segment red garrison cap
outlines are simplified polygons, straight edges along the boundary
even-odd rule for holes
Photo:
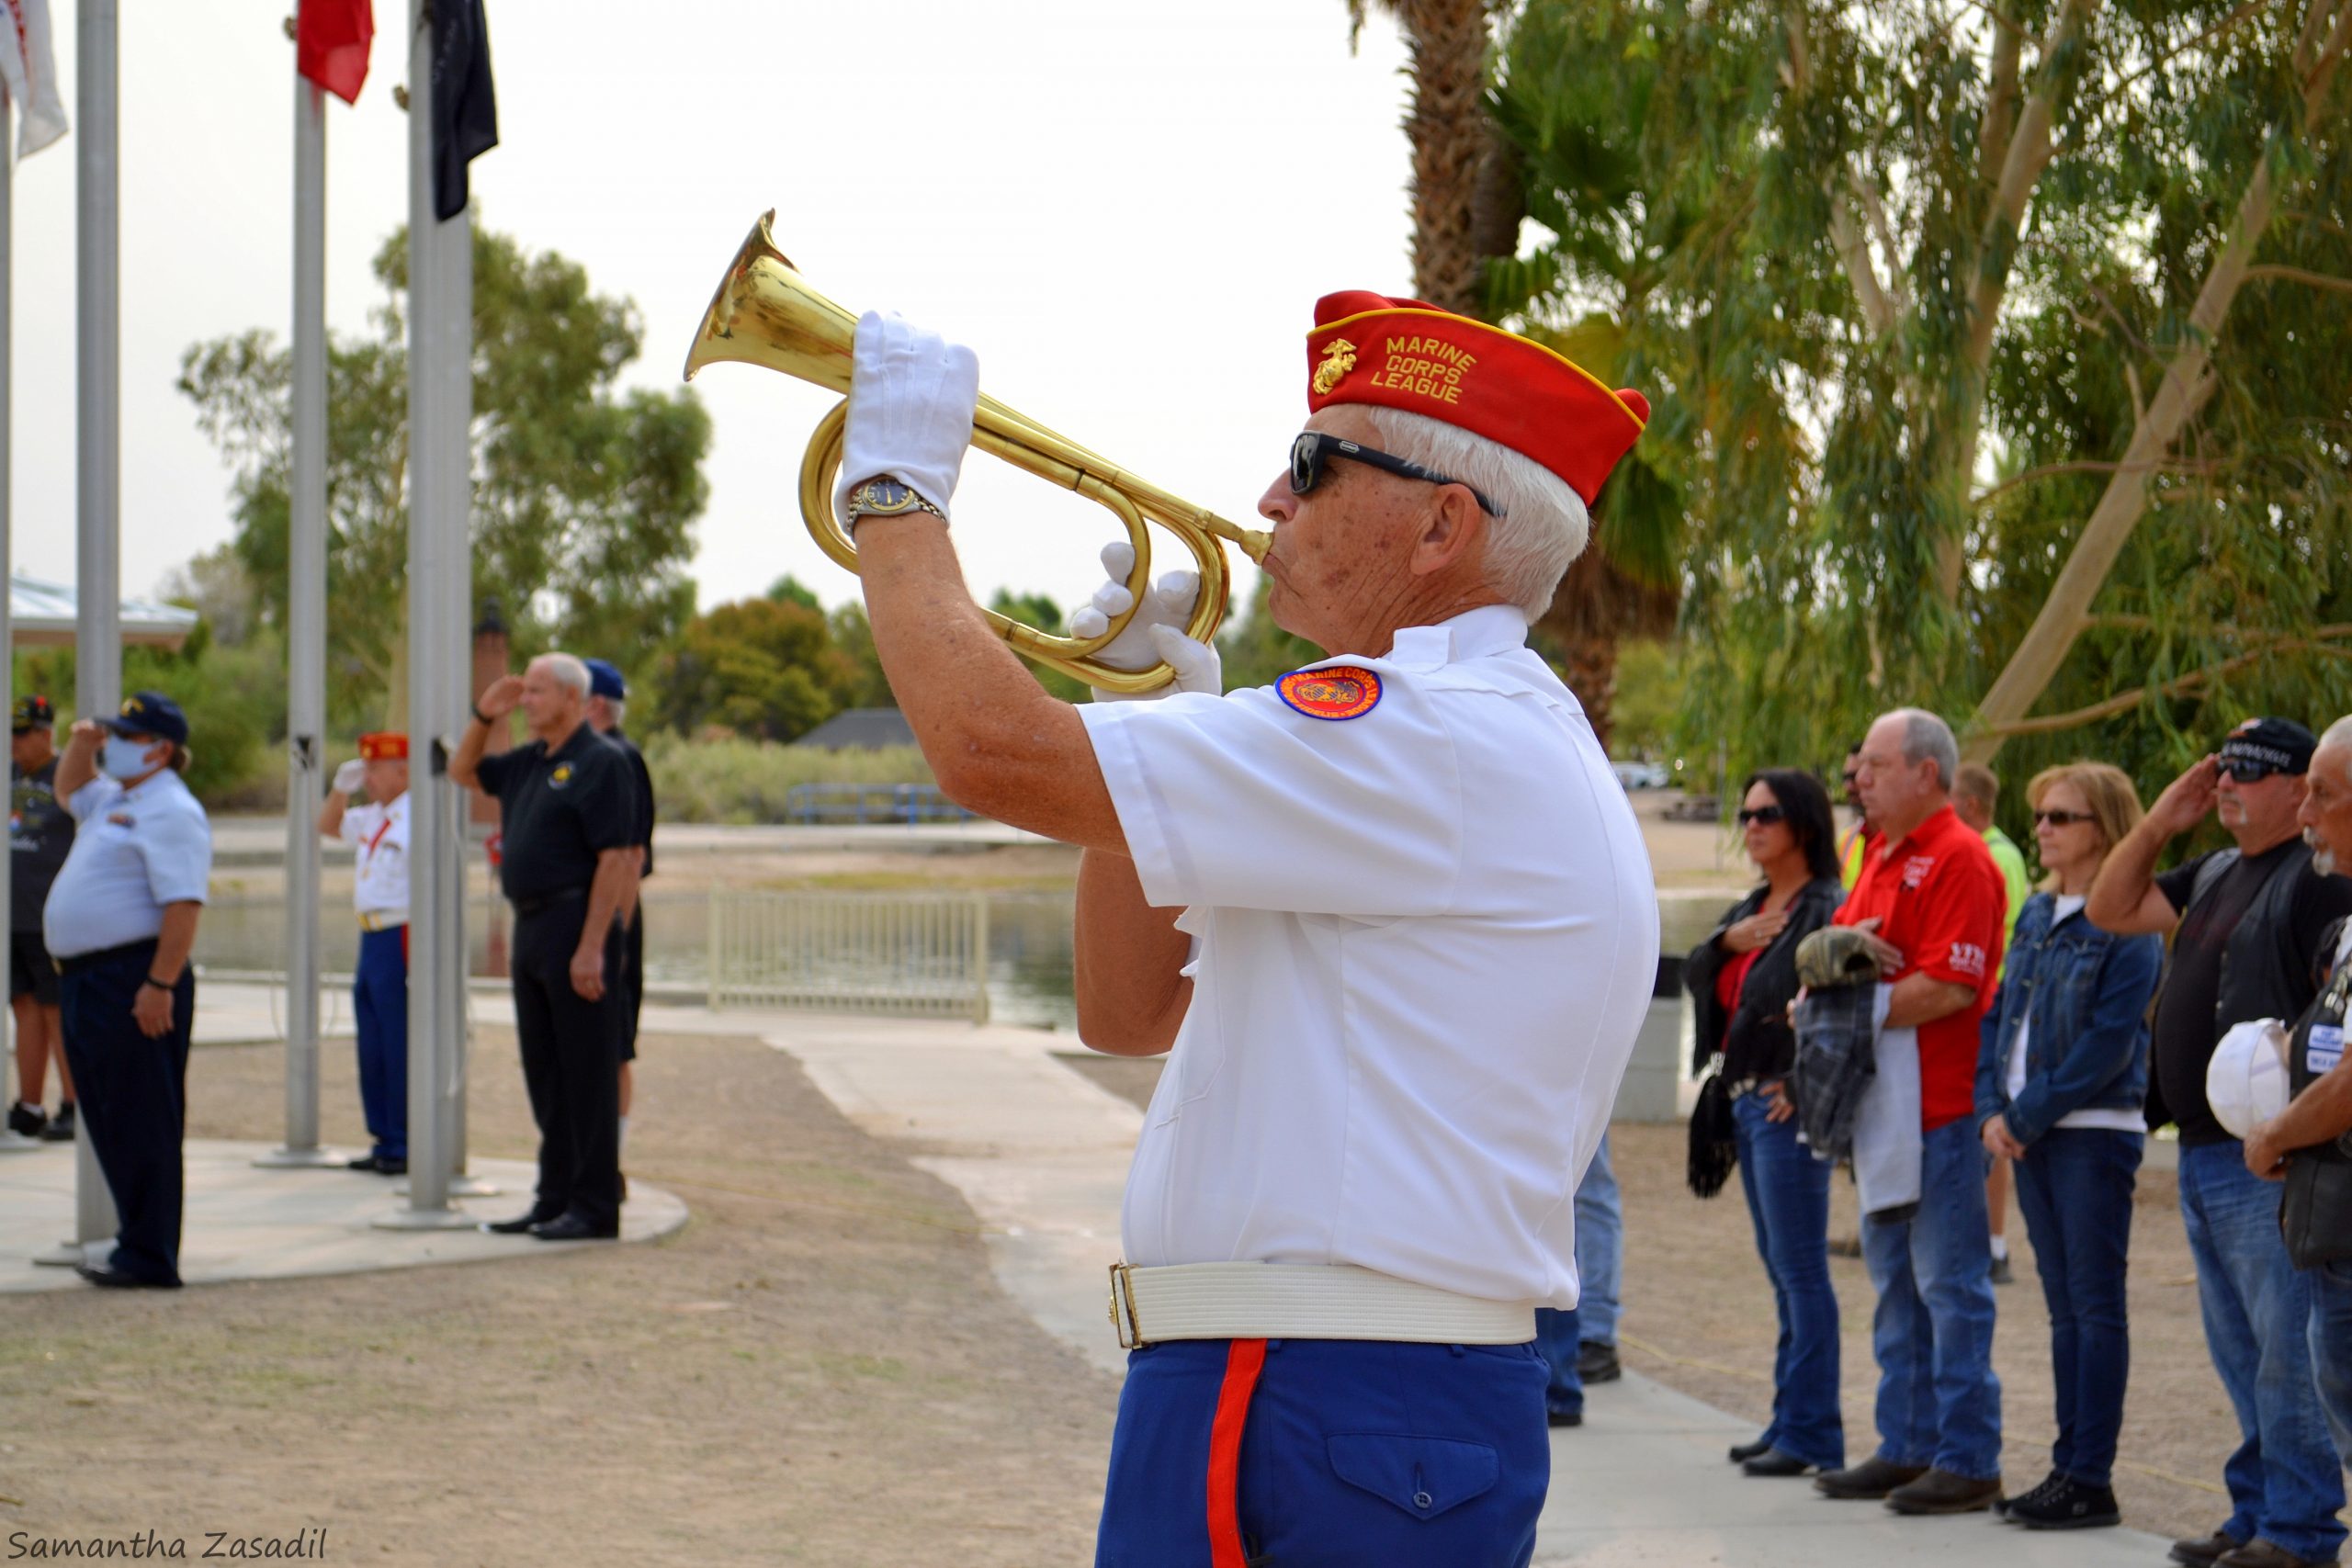
[[[358,739],[360,757],[364,761],[406,760],[408,756],[408,736],[403,732],[387,731],[364,733]]]
[[[1639,391],[1610,389],[1589,372],[1539,343],[1415,299],[1390,298],[1361,290],[1329,294],[1318,300],[1308,341],[1310,412],[1341,402],[1376,405],[1422,414],[1487,437],[1544,465],[1590,504],[1616,462],[1635,444],[1649,416],[1649,403]]]

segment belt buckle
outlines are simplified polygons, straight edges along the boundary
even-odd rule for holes
[[[1131,1350],[1149,1348],[1150,1342],[1144,1339],[1141,1334],[1133,1294],[1130,1265],[1119,1261],[1109,1267],[1110,1285],[1109,1314],[1121,1348]]]

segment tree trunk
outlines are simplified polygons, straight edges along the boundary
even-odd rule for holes
[[[1408,45],[1412,89],[1405,126],[1412,150],[1413,250],[1415,287],[1419,297],[1444,310],[1476,317],[1482,301],[1483,265],[1487,254],[1507,254],[1516,248],[1516,220],[1504,253],[1481,252],[1476,219],[1481,182],[1491,179],[1496,140],[1485,105],[1490,35],[1486,0],[1406,0],[1396,8]]]

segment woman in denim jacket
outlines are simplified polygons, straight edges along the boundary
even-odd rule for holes
[[[1984,1146],[2014,1160],[2018,1201],[2032,1244],[2051,1320],[2057,1427],[2052,1472],[2036,1489],[1997,1506],[2007,1518],[2034,1529],[2086,1528],[2120,1522],[2110,1483],[2130,1359],[2124,1280],[2133,1187],[2144,1140],[2150,1039],[2145,1019],[2163,961],[2161,938],[2110,935],[2083,917],[2084,899],[2107,853],[2140,818],[2143,811],[2129,777],[2106,763],[2076,763],[2045,770],[2029,784],[2039,856],[2048,878],[2018,915],[1997,1000],[1984,1020],[1974,1099]]]

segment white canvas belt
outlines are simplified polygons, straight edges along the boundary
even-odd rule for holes
[[[405,908],[397,910],[360,911],[357,917],[359,927],[363,931],[371,932],[392,929],[409,924],[409,913]]]
[[[1295,1266],[1241,1262],[1139,1268],[1116,1263],[1110,1268],[1110,1314],[1122,1348],[1136,1348],[1169,1340],[1228,1338],[1338,1339],[1465,1344],[1518,1344],[1534,1338],[1533,1304],[1465,1296],[1351,1266]]]

